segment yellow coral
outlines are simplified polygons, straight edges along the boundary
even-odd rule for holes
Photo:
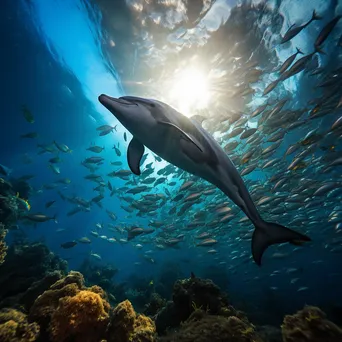
[[[155,334],[156,330],[153,321],[149,318],[143,315],[138,315],[136,314],[132,305],[129,300],[125,300],[117,305],[114,309],[111,321],[107,332],[108,338],[108,342],[151,342],[155,341]]]
[[[52,341],[60,342],[72,340],[76,342],[80,341],[85,342],[90,341],[88,342],[98,341],[104,333],[109,320],[109,316],[105,309],[105,305],[108,308],[107,302],[104,306],[104,302],[99,294],[84,289],[72,297],[69,296],[60,298],[58,307],[51,317],[50,328]]]
[[[130,337],[129,336],[129,341],[136,342],[150,342],[155,341],[155,338],[156,330],[154,322],[148,317],[143,315],[138,315],[135,320],[134,322],[133,331]]]

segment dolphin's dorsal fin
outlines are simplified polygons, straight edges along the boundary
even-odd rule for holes
[[[190,120],[195,121],[202,125],[203,122],[206,118],[204,116],[196,114],[196,115],[191,116],[190,119]]]
[[[144,145],[138,140],[134,137],[133,137],[129,144],[127,152],[127,156],[128,164],[131,170],[134,174],[139,175],[141,174],[140,169],[140,162],[142,157],[144,153]]]
[[[190,138],[192,137],[177,126],[175,124],[168,122],[162,121],[158,121],[158,125],[159,124],[170,127],[171,128],[175,130],[180,133],[181,137],[182,138],[187,141],[191,142],[193,144],[202,152],[203,152],[203,147],[201,147],[199,143],[195,142],[194,139]]]

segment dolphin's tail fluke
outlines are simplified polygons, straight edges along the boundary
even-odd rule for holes
[[[293,244],[300,244],[304,242],[312,240],[307,236],[278,224],[265,221],[261,221],[255,224],[255,228],[252,239],[252,253],[254,261],[260,266],[263,253],[269,246],[274,244],[281,243],[289,242]]]

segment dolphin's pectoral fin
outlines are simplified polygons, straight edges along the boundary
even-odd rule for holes
[[[187,141],[193,145],[201,152],[204,150],[202,146],[191,137],[191,136],[175,125],[171,123],[163,121],[158,121],[158,124],[160,124],[168,127],[174,130],[179,133],[180,133],[181,138]]]
[[[140,169],[140,162],[142,157],[144,153],[144,145],[138,140],[134,137],[133,137],[129,144],[128,148],[127,153],[128,164],[131,170],[134,174],[139,175],[141,174]]]

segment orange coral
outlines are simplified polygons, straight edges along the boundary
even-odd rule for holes
[[[88,289],[84,286],[84,277],[78,272],[71,272],[64,278],[59,280],[46,291],[37,298],[30,311],[29,317],[31,321],[36,321],[41,326],[41,340],[51,340],[60,342],[69,340],[76,341],[100,341],[100,334],[105,334],[109,318],[108,314],[110,306],[106,299],[106,294],[98,285]]]
[[[104,332],[109,321],[109,316],[105,309],[106,306],[108,312],[109,305],[105,305],[103,300],[99,294],[87,290],[83,290],[72,297],[68,296],[60,299],[58,307],[52,316],[50,326],[52,341],[61,342],[69,340],[75,341],[90,342],[101,340],[101,336]]]
[[[38,337],[39,333],[39,328],[38,324],[34,323],[29,324],[27,321],[27,318],[25,314],[19,311],[12,309],[3,309],[0,313],[0,342],[31,342],[35,341]]]
[[[151,342],[155,341],[155,335],[156,331],[155,326],[153,322],[150,318],[143,315],[138,315],[136,314],[132,305],[127,299],[119,304],[114,308],[112,318],[107,330],[108,342]]]

